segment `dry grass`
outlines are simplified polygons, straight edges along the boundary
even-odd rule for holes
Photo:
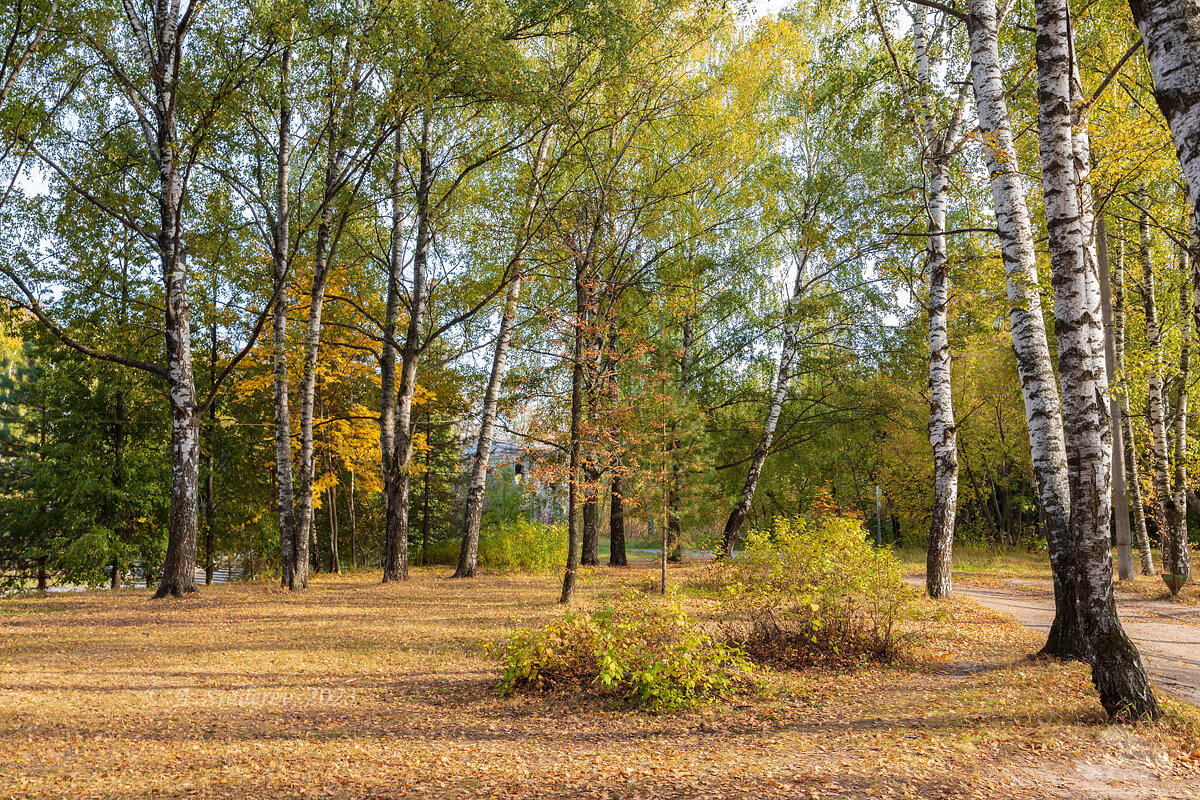
[[[484,651],[512,629],[558,614],[556,576],[486,576],[472,582],[446,580],[444,570],[417,570],[408,584],[381,586],[375,574],[317,578],[311,591],[293,596],[263,584],[214,587],[183,601],[151,601],[143,589],[0,601],[0,797],[398,798],[403,797],[1042,797],[1186,796],[1200,781],[1196,717],[1178,707],[1165,723],[1128,729],[1106,727],[1082,666],[1024,660],[1038,643],[1030,633],[963,599],[928,612],[914,664],[829,673],[791,673],[769,677],[767,695],[695,712],[657,716],[602,708],[591,696],[495,696],[496,668]],[[584,574],[580,602],[596,602],[643,578],[637,568]]]
[[[1116,583],[1117,597],[1128,596],[1138,600],[1163,600],[1175,603],[1181,603],[1185,606],[1200,606],[1200,585],[1196,584],[1195,580],[1185,583],[1177,596],[1171,598],[1171,591],[1159,576],[1145,576],[1140,573],[1131,581],[1120,581]]]
[[[953,569],[956,576],[976,578],[1050,578],[1048,555],[1044,552],[1029,552],[1019,549],[961,543],[956,543],[953,552]],[[926,565],[926,550],[922,547],[911,547],[896,548],[895,553],[908,571],[925,573]]]
[[[954,574],[956,578],[985,584],[996,581],[1023,580],[1052,580],[1047,553],[1041,552],[1032,553],[1017,549],[967,544],[958,544],[954,551]],[[1119,595],[1139,600],[1165,600],[1186,605],[1200,605],[1200,583],[1194,580],[1183,587],[1178,596],[1173,598],[1159,575],[1143,576],[1140,572],[1140,561],[1135,549],[1134,556],[1135,579],[1131,581],[1116,581],[1115,587]],[[895,553],[909,573],[923,573],[926,567],[924,549],[916,547],[896,548]],[[1196,555],[1193,551],[1193,575],[1200,575],[1200,563],[1196,563]],[[1161,551],[1154,549],[1153,553],[1156,566],[1161,564]],[[1114,549],[1112,562],[1116,565],[1116,553]]]

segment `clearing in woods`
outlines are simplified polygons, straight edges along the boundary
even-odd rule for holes
[[[1155,725],[1108,727],[1083,665],[1027,660],[1040,643],[1036,634],[964,598],[944,604],[945,613],[929,616],[911,664],[843,671],[774,674],[763,695],[693,711],[658,715],[607,706],[593,697],[525,694],[499,699],[494,690],[499,670],[488,649],[512,629],[557,615],[557,576],[483,576],[473,581],[452,581],[439,569],[415,569],[413,581],[382,586],[374,573],[316,577],[312,590],[291,595],[264,583],[217,586],[182,601],[152,601],[144,589],[7,600],[0,609],[0,797],[406,798],[410,797],[735,798],[858,797],[862,798],[1200,797],[1200,753],[1195,710],[1167,699],[1168,717]],[[584,571],[579,603],[595,604],[644,579],[645,569]]]

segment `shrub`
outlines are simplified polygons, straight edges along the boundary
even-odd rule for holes
[[[422,563],[421,543],[419,538],[410,540],[410,564],[456,566],[458,561],[461,539],[453,538],[430,542],[428,549],[424,555],[426,560]]]
[[[503,654],[503,672],[499,687],[502,696],[524,686],[540,690],[559,688],[590,688],[654,712],[696,706],[732,695],[754,684],[753,667],[738,648],[722,643],[704,632],[682,609],[677,600],[657,601],[632,593],[611,608],[595,613],[573,613],[537,629],[517,631],[509,638]]]
[[[523,518],[486,527],[481,531],[478,554],[480,566],[505,571],[517,571],[536,572],[559,567],[566,563],[567,535],[564,526],[550,526]]]
[[[720,591],[725,606],[727,635],[757,661],[787,667],[894,660],[900,653],[900,640],[895,631],[896,622],[907,612],[913,592],[903,581],[900,564],[889,550],[876,550],[866,541],[860,520],[826,512],[799,519],[777,518],[769,531],[751,530],[746,537],[745,548],[735,559],[717,562],[708,580]]]

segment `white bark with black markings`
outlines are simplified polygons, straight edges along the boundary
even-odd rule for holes
[[[485,393],[478,440],[467,494],[464,527],[458,563],[454,577],[474,577],[477,568],[479,535],[485,489],[499,401],[499,393],[505,376],[509,343],[522,287],[524,253],[528,246],[535,213],[539,201],[542,173],[550,142],[551,130],[549,126],[543,134],[531,168],[531,182],[514,254],[510,262],[511,281],[506,297],[496,341],[492,367]]]
[[[275,466],[280,535],[281,583],[285,588],[294,588],[294,556],[296,521],[294,500],[287,346],[287,328],[290,221],[289,195],[292,109],[290,88],[292,49],[289,44],[284,50],[281,61],[279,134],[277,156],[276,208],[273,234],[273,287],[275,294],[272,329]]]
[[[1072,547],[1061,577],[1065,588],[1074,598],[1078,624],[1102,704],[1111,715],[1156,716],[1159,712],[1137,650],[1121,628],[1113,594],[1110,529],[1111,493],[1110,477],[1111,440],[1106,438],[1108,419],[1108,388],[1101,354],[1096,351],[1102,335],[1098,313],[1100,305],[1095,257],[1089,254],[1088,199],[1082,185],[1079,164],[1089,160],[1074,129],[1076,102],[1083,98],[1073,96],[1074,63],[1067,0],[1036,0],[1039,145],[1054,295],[1060,381],[1071,502],[1070,529]],[[1046,649],[1055,652],[1054,630]]]
[[[1147,187],[1143,181],[1139,188],[1139,202],[1142,209],[1139,220],[1139,257],[1142,269],[1141,291],[1144,311],[1146,348],[1150,356],[1147,384],[1149,425],[1151,436],[1151,466],[1160,534],[1164,547],[1164,563],[1170,546],[1173,512],[1174,508],[1169,457],[1169,447],[1166,424],[1166,400],[1164,392],[1162,346],[1162,333],[1157,306],[1156,283],[1153,266]]]
[[[796,355],[796,341],[798,321],[795,309],[803,289],[808,255],[806,251],[798,267],[793,290],[785,305],[784,314],[784,334],[777,366],[772,397],[759,442],[754,453],[736,506],[728,517],[724,531],[722,547],[726,557],[732,557],[738,530],[748,515],[762,470],[771,446],[791,377],[791,367]]]
[[[1200,200],[1200,5],[1192,0],[1130,0],[1132,15],[1142,35],[1146,55],[1154,81],[1155,99],[1164,116],[1172,134],[1178,159],[1189,188],[1194,208]]]
[[[1061,410],[1057,384],[1050,355],[1040,294],[1034,240],[1023,180],[1019,168],[998,49],[998,23],[996,5],[990,0],[972,0],[970,7],[972,78],[984,155],[987,163],[1007,282],[1007,293],[1011,306],[1009,316],[1024,401],[1034,476],[1043,523],[1052,559],[1062,562],[1069,547],[1070,492]],[[1056,569],[1055,598],[1061,598],[1065,591]]]
[[[1123,231],[1117,240],[1117,256],[1113,264],[1111,283],[1113,296],[1113,322],[1117,383],[1113,388],[1118,397],[1119,423],[1122,433],[1121,438],[1130,508],[1140,557],[1142,575],[1149,576],[1156,574],[1146,523],[1140,483],[1140,471],[1138,467],[1126,377],[1125,348],[1125,302],[1124,279],[1125,242]]]

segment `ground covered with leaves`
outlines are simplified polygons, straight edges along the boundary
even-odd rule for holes
[[[1081,665],[1027,660],[1039,643],[1032,633],[964,599],[925,609],[905,663],[767,674],[761,691],[694,710],[651,715],[586,692],[497,694],[496,648],[513,631],[559,616],[556,576],[483,576],[473,581],[451,581],[442,570],[415,570],[411,582],[382,586],[377,574],[317,577],[310,592],[292,595],[264,583],[213,587],[182,601],[153,601],[144,589],[0,600],[0,798],[214,797],[243,798],[557,797],[870,798],[1200,797],[1200,745],[1195,712],[1167,701],[1169,716],[1155,725],[1108,727]],[[645,569],[584,571],[578,604],[597,607],[646,579]]]

